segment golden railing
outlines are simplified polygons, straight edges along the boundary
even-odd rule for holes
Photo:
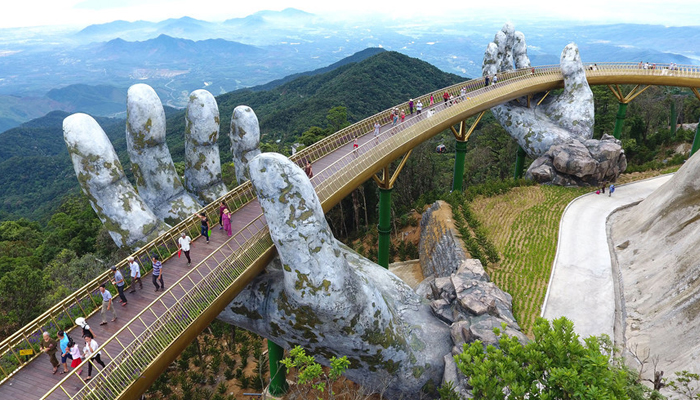
[[[311,179],[326,211],[358,185],[370,178],[373,173],[427,139],[470,116],[508,100],[563,85],[563,78],[558,65],[517,70],[499,74],[498,84],[486,87],[482,78],[454,85],[434,92],[435,104],[429,107],[429,95],[415,97],[424,104],[422,116],[412,118],[382,133],[378,139],[368,141],[355,151],[350,151]],[[241,270],[241,260],[258,260],[273,249],[266,228],[258,227],[263,220],[260,216],[222,246],[153,302],[147,309],[129,322],[120,332],[130,331],[134,339],[125,346],[117,334],[101,345],[102,350],[109,342],[116,341],[123,350],[109,363],[120,362],[99,372],[102,380],[93,378],[85,390],[100,390],[96,382],[103,382],[110,396],[94,398],[112,398],[118,388],[135,379],[169,346],[165,342],[177,339],[169,325],[174,324],[180,329],[189,329],[196,321],[197,316],[180,322],[158,317],[154,311],[160,307],[169,314],[176,312],[203,312],[191,302],[206,299],[219,299],[222,292],[229,291],[245,268]],[[0,370],[4,375],[3,382],[25,364],[17,353],[21,346],[37,349],[42,332],[58,326],[60,318],[69,318],[71,327],[75,317],[90,315],[98,310],[99,302],[94,299],[99,284],[109,280],[111,273],[105,272],[0,344]],[[301,166],[307,159],[313,162],[350,143],[354,138],[371,133],[375,122],[386,125],[390,109],[374,115],[339,131],[298,152],[291,159]],[[594,69],[586,69],[589,79],[596,76],[623,75],[665,76],[689,78],[700,87],[700,68],[693,66],[680,66],[665,71],[663,65],[657,64],[655,69],[640,69],[635,63],[601,63]],[[133,254],[143,267],[150,267],[150,255],[157,254],[164,260],[176,252],[176,239],[183,230],[195,238],[198,234],[199,219],[191,218],[182,222]],[[247,182],[203,209],[213,221],[218,214],[218,204],[222,199],[234,210],[254,199],[253,187]],[[133,333],[132,324],[145,324],[144,317],[150,312],[156,320],[144,330],[158,339],[156,345]],[[2,368],[2,357],[8,356],[17,358],[22,364],[9,372]],[[445,90],[456,99],[455,104],[441,102]],[[75,398],[62,387],[67,377],[50,392],[60,389],[70,398]],[[125,364],[135,368],[130,374],[118,365]],[[118,381],[111,380],[105,373],[115,371]],[[468,95],[462,97],[459,90],[466,86]],[[199,268],[203,263],[208,272],[203,276]],[[218,254],[225,249],[231,253],[226,257]],[[126,267],[127,262],[123,261],[116,266],[121,269]],[[240,240],[248,235],[253,244]],[[238,247],[244,249],[243,254],[233,251]],[[407,109],[407,102],[395,107]],[[183,292],[180,299],[174,294],[179,290]],[[241,289],[248,283],[237,282]],[[183,282],[193,284],[189,290]],[[236,272],[223,272],[230,267]],[[430,111],[440,115],[428,116]],[[92,310],[85,307],[92,303]]]

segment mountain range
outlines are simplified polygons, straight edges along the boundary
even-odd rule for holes
[[[145,82],[152,86],[167,105],[184,108],[189,92],[203,87],[217,95],[264,84],[292,75],[325,67],[368,48],[383,48],[426,61],[444,71],[466,77],[480,76],[482,53],[504,21],[455,16],[452,21],[430,20],[407,20],[383,17],[359,20],[348,19],[331,21],[310,13],[291,8],[280,11],[261,11],[246,17],[217,22],[209,22],[187,17],[156,22],[142,21],[120,21],[88,26],[79,30],[3,29],[0,38],[0,132],[53,110],[75,111],[84,110],[96,115],[109,116],[119,115],[110,94],[102,101],[96,98],[91,101],[84,100],[99,93],[107,94],[103,86],[110,86],[123,93],[134,83]],[[700,27],[670,27],[632,24],[582,25],[566,21],[552,22],[514,21],[517,29],[525,33],[531,62],[536,65],[557,64],[564,45],[573,41],[579,45],[584,62],[622,61],[691,64],[700,61]],[[101,86],[94,90],[72,85]],[[67,89],[56,101],[56,90]]]
[[[355,122],[395,105],[397,99],[404,99],[454,84],[463,80],[459,75],[446,73],[423,61],[395,52],[389,52],[379,49],[369,49],[327,67],[276,81],[263,86],[240,90],[217,96],[221,118],[221,133],[219,140],[222,162],[231,161],[228,133],[232,109],[242,104],[253,107],[259,119],[264,142],[287,146],[297,140],[301,133],[313,125],[326,128],[326,115],[331,108],[341,106],[346,107],[349,122]],[[0,220],[24,218],[46,221],[60,204],[60,199],[67,194],[80,190],[63,140],[62,121],[69,114],[63,111],[53,111],[45,116],[28,122],[0,134],[0,187]],[[167,142],[175,163],[184,160],[184,111],[166,107]],[[112,142],[126,173],[130,177],[130,163],[126,153],[125,122],[123,118],[96,117],[98,122]],[[105,96],[113,91],[98,92]]]

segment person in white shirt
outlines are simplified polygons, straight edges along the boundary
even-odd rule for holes
[[[185,255],[188,261],[187,266],[191,266],[190,249],[191,237],[187,236],[185,232],[181,232],[181,236],[178,240],[178,247]]]
[[[88,374],[85,380],[90,380],[91,378],[93,364],[92,361],[95,361],[99,364],[104,368],[105,366],[104,362],[100,358],[102,352],[96,352],[99,346],[96,340],[87,335],[84,337],[85,341],[85,346],[83,350],[86,359],[89,359],[88,366]]]
[[[130,293],[134,293],[136,290],[136,282],[138,282],[140,289],[143,289],[143,284],[142,286],[140,267],[138,263],[134,259],[134,257],[128,257],[128,261],[130,269],[130,275],[132,279],[131,285],[132,289],[131,288]]]

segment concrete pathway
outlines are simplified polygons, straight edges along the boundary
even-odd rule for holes
[[[607,334],[614,339],[615,300],[611,259],[606,230],[607,217],[617,209],[643,200],[656,189],[671,178],[670,174],[616,187],[612,197],[592,193],[581,196],[570,203],[564,211],[560,224],[558,245],[548,289],[544,302],[541,315],[550,320],[563,316],[573,321],[575,331],[582,337],[593,335]]]

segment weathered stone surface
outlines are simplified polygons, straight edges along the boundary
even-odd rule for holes
[[[424,213],[420,224],[421,230],[419,246],[419,253],[420,263],[424,276],[448,277],[454,272],[461,262],[468,260],[468,253],[464,247],[463,242],[459,236],[452,220],[452,211],[450,205],[443,201],[437,201]]]
[[[237,181],[239,185],[249,180],[248,173],[248,163],[256,156],[260,153],[259,145],[260,139],[260,131],[257,116],[250,107],[241,105],[235,108],[232,114],[230,131],[229,135],[231,143],[231,149]]]
[[[219,148],[217,143],[220,123],[218,106],[213,95],[207,91],[202,89],[193,91],[190,95],[185,118],[186,125],[185,134],[185,157],[186,161],[184,177],[185,188],[197,198],[201,204],[209,204],[229,192],[222,180]]]
[[[637,347],[638,354],[661,355],[657,369],[664,371],[666,376],[672,376],[674,371],[697,370],[700,353],[700,307],[700,184],[700,155],[695,154],[666,182],[639,204],[613,215],[610,225],[611,237],[609,242],[620,246],[614,247],[621,277],[621,298],[624,334],[628,349]],[[649,372],[644,378],[654,378]]]
[[[574,185],[579,186],[598,186],[606,182],[614,182],[619,175],[626,167],[626,159],[620,141],[609,135],[603,135],[600,141],[591,139],[581,142],[573,138],[569,143],[554,146],[542,156],[533,162],[526,173],[526,178],[533,179],[541,183],[552,183],[564,186]]]
[[[88,198],[91,205],[117,245],[122,246],[133,246],[150,241],[170,227],[158,219],[136,193],[128,181],[112,145],[105,133],[93,118],[85,114],[77,113],[66,118],[63,123],[64,139],[82,190]]]
[[[431,313],[429,304],[416,295],[414,291],[390,272],[360,256],[333,238],[317,196],[304,172],[284,156],[265,152],[249,162],[249,173],[270,228],[270,233],[277,248],[280,262],[269,266],[266,274],[261,274],[227,308],[218,318],[258,333],[287,348],[300,344],[326,364],[332,356],[347,356],[352,363],[346,375],[351,379],[375,390],[382,388],[386,376],[392,376],[385,394],[389,398],[417,395],[423,385],[430,381],[437,384],[441,381],[444,369],[443,358],[451,349],[449,328]]]
[[[526,176],[539,182],[562,185],[598,184],[604,182],[593,177],[606,177],[604,181],[614,181],[627,165],[620,145],[609,141],[599,146],[592,138],[594,123],[594,110],[593,95],[587,82],[585,72],[577,46],[573,42],[565,47],[561,54],[560,65],[564,80],[564,90],[560,95],[547,97],[540,105],[527,107],[528,101],[524,98],[502,104],[491,109],[497,120],[519,144],[532,159],[547,155],[548,159],[536,160],[531,166]],[[524,35],[514,30],[512,24],[508,23],[496,35],[493,42],[487,46],[482,67],[483,75],[490,76],[515,69],[530,69],[530,65]],[[556,146],[559,150],[559,159],[547,154]],[[530,104],[538,102],[545,94],[534,95]],[[567,177],[568,170],[573,170],[572,177]]]
[[[143,84],[137,84],[130,87],[127,93],[127,114],[126,141],[138,192],[143,200],[159,218],[170,224],[175,224],[190,216],[200,208],[195,198],[186,193],[174,166],[165,139],[166,130],[164,109],[155,91],[150,86]]]

